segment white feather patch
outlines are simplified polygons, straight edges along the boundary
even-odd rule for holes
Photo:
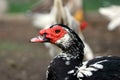
[[[82,63],[84,64],[80,67],[76,67],[77,69],[77,71],[73,70],[69,71],[68,74],[78,75],[77,76],[78,79],[79,77],[79,80],[83,80],[81,78],[85,77],[84,76],[88,77],[93,75],[93,72],[100,70],[98,69],[103,69],[103,65],[101,63],[108,61],[109,60],[104,60],[97,62],[93,64],[89,65],[89,67],[86,66],[88,62],[88,61]]]

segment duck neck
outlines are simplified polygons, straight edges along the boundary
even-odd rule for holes
[[[83,51],[84,45],[79,42],[79,41],[75,39],[70,41],[71,45],[70,43],[69,45],[65,47],[61,47],[61,48],[63,52],[61,53],[63,53],[68,57],[73,59],[74,60],[79,60],[79,61],[81,65],[83,60],[84,54],[83,55],[84,51],[84,49]]]

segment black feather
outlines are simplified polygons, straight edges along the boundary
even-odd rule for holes
[[[120,57],[111,56],[110,58],[110,56],[106,57],[108,56],[103,57],[99,57],[86,62],[87,63],[84,63],[82,62],[84,54],[83,54],[84,49],[84,45],[82,41],[75,32],[68,27],[68,26],[60,24],[57,24],[53,25],[49,28],[55,27],[53,26],[58,25],[66,29],[73,40],[69,42],[72,44],[66,49],[61,49],[63,50],[62,54],[60,54],[55,58],[53,60],[50,64],[49,68],[48,69],[48,76],[47,80],[120,80]],[[62,44],[61,47],[59,48],[62,48]]]

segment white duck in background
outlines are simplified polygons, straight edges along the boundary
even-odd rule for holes
[[[4,15],[7,11],[8,9],[8,0],[0,0],[0,16]]]
[[[120,27],[120,6],[116,5],[114,5],[107,7],[99,8],[99,13],[108,18],[110,21],[108,25],[108,30],[111,31],[118,27],[119,25]]]
[[[82,39],[84,41],[85,47],[85,56],[87,60],[89,60],[93,58],[93,53],[91,49],[88,45],[84,40],[84,38],[81,31],[79,27],[80,25],[80,24],[71,14],[71,13],[68,8],[68,3],[67,6],[63,6],[62,0],[54,0],[54,3],[52,8],[50,12],[50,13],[43,14],[39,13],[34,14],[33,17],[33,25],[38,28],[40,29],[47,28],[51,25],[54,24],[62,24],[70,26]],[[50,48],[49,49],[49,52],[52,57],[53,57],[57,54],[55,53],[58,53],[58,48],[57,48],[54,46],[48,43],[46,44],[45,42],[46,47]]]

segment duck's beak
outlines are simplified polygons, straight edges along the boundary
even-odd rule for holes
[[[34,43],[43,42],[49,42],[49,39],[46,38],[46,34],[42,35],[40,35],[31,39],[30,38],[30,42]]]

